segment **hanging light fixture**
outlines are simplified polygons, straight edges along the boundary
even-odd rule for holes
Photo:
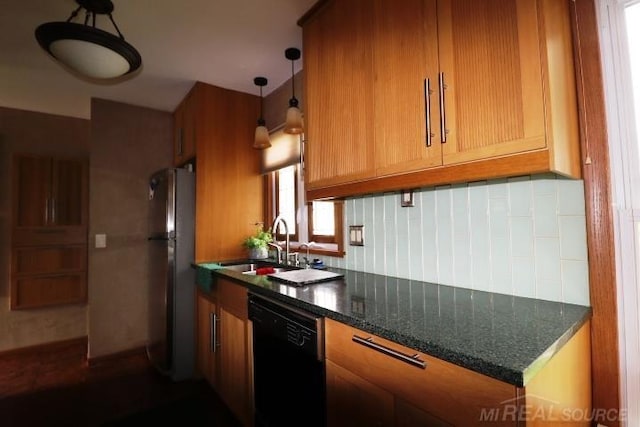
[[[268,130],[265,125],[265,121],[263,117],[263,99],[262,88],[268,84],[267,78],[263,77],[254,77],[254,84],[260,87],[260,116],[257,122],[257,128],[256,126],[253,148],[258,149],[265,149],[271,147],[270,139]]]
[[[296,48],[287,48],[285,51],[285,57],[291,61],[291,65],[292,75],[291,79],[292,85],[292,96],[289,102],[289,107],[286,114],[286,120],[284,132],[290,134],[301,134],[303,131],[302,113],[298,107],[298,101],[295,95],[295,84],[294,61],[300,59],[300,50]]]
[[[135,48],[125,41],[112,16],[114,8],[113,3],[109,0],[75,0],[78,5],[66,22],[50,22],[38,26],[35,31],[35,36],[40,46],[62,65],[83,76],[95,79],[111,79],[135,72],[141,65],[141,56]],[[96,28],[96,15],[107,15],[119,36]],[[86,9],[84,24],[70,22],[80,13],[81,9]]]

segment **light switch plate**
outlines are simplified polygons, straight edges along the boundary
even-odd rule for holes
[[[349,244],[352,246],[364,246],[364,225],[354,225],[349,227]]]
[[[96,234],[95,237],[95,248],[106,248],[106,234]]]

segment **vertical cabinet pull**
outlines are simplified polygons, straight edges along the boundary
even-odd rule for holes
[[[210,352],[213,352],[212,353],[216,351],[217,343],[217,335],[216,331],[217,327],[217,317],[215,313],[211,311],[210,316]]]
[[[183,154],[184,133],[184,131],[182,127],[180,127],[178,133],[178,156],[182,156]]]
[[[446,144],[447,140],[447,135],[446,137],[448,131],[446,127],[446,117],[445,98],[445,94],[446,84],[444,80],[444,72],[439,73],[439,87],[440,99],[441,121],[441,142]]]
[[[374,342],[372,337],[367,338],[363,338],[357,335],[352,335],[352,341],[374,350],[402,361],[411,365],[422,369],[426,369],[426,364],[423,360],[419,359],[419,354],[407,355],[385,346]]]
[[[430,147],[432,142],[433,133],[431,131],[431,114],[430,97],[432,92],[430,85],[430,79],[426,78],[423,82],[424,99],[425,107],[425,120],[426,142],[426,147]]]
[[[50,223],[50,215],[49,211],[50,205],[50,198],[47,197],[45,200],[45,206],[44,219],[44,223],[45,225],[49,225]]]

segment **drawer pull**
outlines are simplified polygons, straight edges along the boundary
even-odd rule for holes
[[[419,359],[420,355],[416,353],[416,354],[410,356],[374,342],[372,337],[367,338],[363,338],[353,334],[352,341],[370,348],[414,366],[424,369],[426,368],[426,364],[423,360]]]

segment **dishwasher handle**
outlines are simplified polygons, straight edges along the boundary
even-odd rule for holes
[[[419,354],[409,355],[400,352],[380,344],[374,342],[372,337],[367,338],[363,338],[357,335],[353,335],[352,341],[377,351],[384,354],[395,358],[411,365],[422,369],[426,369],[426,362],[420,359],[419,358]]]

